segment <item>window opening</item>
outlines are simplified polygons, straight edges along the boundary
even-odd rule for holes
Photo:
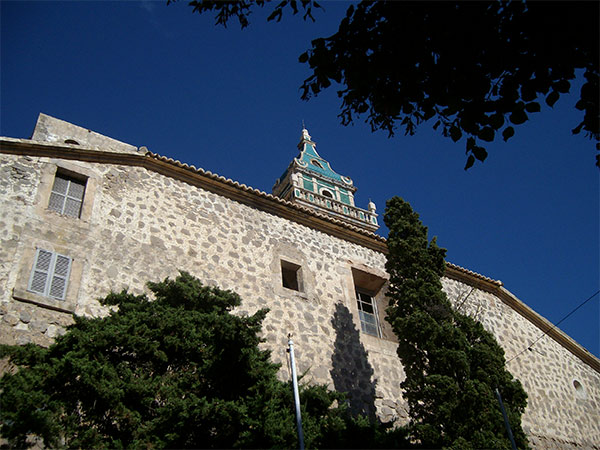
[[[301,266],[283,260],[281,261],[282,283],[283,287],[294,290],[298,291],[302,291],[303,289],[301,273]]]
[[[81,209],[85,192],[86,182],[85,180],[78,179],[61,172],[57,172],[54,181],[50,197],[48,208],[61,214],[72,217],[79,218],[81,213]]]
[[[28,290],[37,294],[61,300],[65,300],[66,291],[71,265],[72,259],[66,256],[55,253],[47,250],[37,249],[36,256],[32,270],[29,283]]]
[[[576,391],[576,393],[578,397],[583,399],[587,398],[587,393],[583,385],[577,380],[573,380],[573,385]]]
[[[380,294],[386,280],[383,278],[372,273],[368,272],[352,267],[352,273],[359,317],[361,332],[367,334],[377,337],[382,337],[382,330],[379,317],[377,305],[377,298],[381,297]]]
[[[332,193],[328,190],[323,189],[321,192],[322,195],[329,198],[334,198]]]
[[[365,333],[379,337],[379,332],[377,318],[376,304],[372,296],[364,292],[362,292],[357,289],[356,294],[358,308],[361,327],[361,330]]]
[[[319,168],[324,169],[323,165],[317,160],[315,159],[311,159],[310,163],[314,165]]]

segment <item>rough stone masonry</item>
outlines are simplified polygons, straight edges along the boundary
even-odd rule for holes
[[[265,343],[281,366],[280,377],[289,378],[285,352],[288,332],[293,334],[299,373],[307,372],[307,379],[350,393],[351,410],[380,417],[383,421],[405,421],[408,415],[399,385],[405,375],[395,351],[394,336],[384,319],[386,280],[384,238],[196,168],[136,148],[42,114],[32,140],[0,138],[0,339],[1,343],[49,345],[72,320],[72,315],[100,316],[107,313],[96,300],[112,291],[147,292],[145,282],[177,276],[178,270],[186,270],[207,284],[237,291],[244,301],[236,314],[247,314],[267,306],[270,310],[263,327]],[[600,448],[600,361],[557,329],[536,344],[535,350],[509,362],[509,370],[520,379],[530,398],[522,423],[534,448]],[[457,307],[481,321],[499,340],[509,360],[550,327],[548,323],[493,280],[450,264],[442,286]],[[71,262],[64,298],[53,298],[31,291],[30,281],[38,249],[68,257]],[[86,185],[79,216],[72,217],[48,208],[56,176]],[[371,293],[377,308],[378,336],[362,333],[355,292],[359,288]],[[282,268],[290,268],[299,283],[296,288],[283,287]]]

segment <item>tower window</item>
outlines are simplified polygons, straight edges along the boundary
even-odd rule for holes
[[[313,165],[322,169],[324,169],[323,165],[317,160],[315,159],[311,159],[311,164],[313,164]]]
[[[303,290],[302,273],[301,266],[287,261],[281,260],[282,283],[283,287],[294,290],[302,292]]]
[[[334,198],[332,193],[328,190],[323,189],[321,192],[322,195],[329,198]]]

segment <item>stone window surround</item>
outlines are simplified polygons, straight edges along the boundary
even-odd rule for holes
[[[312,300],[319,302],[315,295],[314,290],[315,282],[314,275],[307,269],[309,265],[305,259],[304,255],[291,245],[286,243],[281,243],[273,250],[273,258],[270,266],[273,276],[272,281],[274,288],[275,294],[284,298],[296,298],[303,301]],[[302,285],[301,290],[298,291],[284,287],[282,281],[282,262],[286,262],[299,267]]]
[[[46,308],[64,312],[73,313],[77,305],[77,300],[83,269],[83,259],[73,255],[73,251],[66,246],[56,245],[46,241],[35,239],[23,245],[24,248],[19,259],[19,267],[12,295],[15,300],[31,303]],[[60,300],[38,294],[28,291],[28,284],[38,248],[46,250],[72,258],[70,272],[65,296],[64,300]]]
[[[351,309],[356,320],[356,325],[361,334],[361,339],[386,340],[396,342],[398,342],[389,324],[385,320],[385,306],[387,303],[387,299],[385,295],[389,276],[385,272],[377,270],[363,264],[350,263],[349,270],[350,274],[349,281],[351,284],[348,289],[352,296]],[[372,297],[376,314],[378,332],[378,336],[371,335],[362,331],[359,316],[358,306],[356,296],[356,290],[365,293]]]
[[[69,161],[61,160],[51,160],[42,167],[41,176],[35,203],[35,213],[44,220],[54,220],[58,217],[73,224],[75,223],[81,226],[89,227],[94,201],[100,182],[100,177],[87,167]],[[86,184],[82,207],[78,218],[60,214],[48,208],[52,189],[57,172],[80,179],[86,179]]]

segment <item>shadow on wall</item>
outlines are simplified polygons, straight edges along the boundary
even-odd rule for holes
[[[351,313],[346,306],[338,303],[332,319],[332,324],[336,334],[332,359],[331,375],[336,391],[346,393],[350,411],[353,415],[362,414],[373,420],[376,418],[375,397],[375,384],[371,381],[374,371],[368,361],[367,352],[360,341],[359,333],[354,324]]]

